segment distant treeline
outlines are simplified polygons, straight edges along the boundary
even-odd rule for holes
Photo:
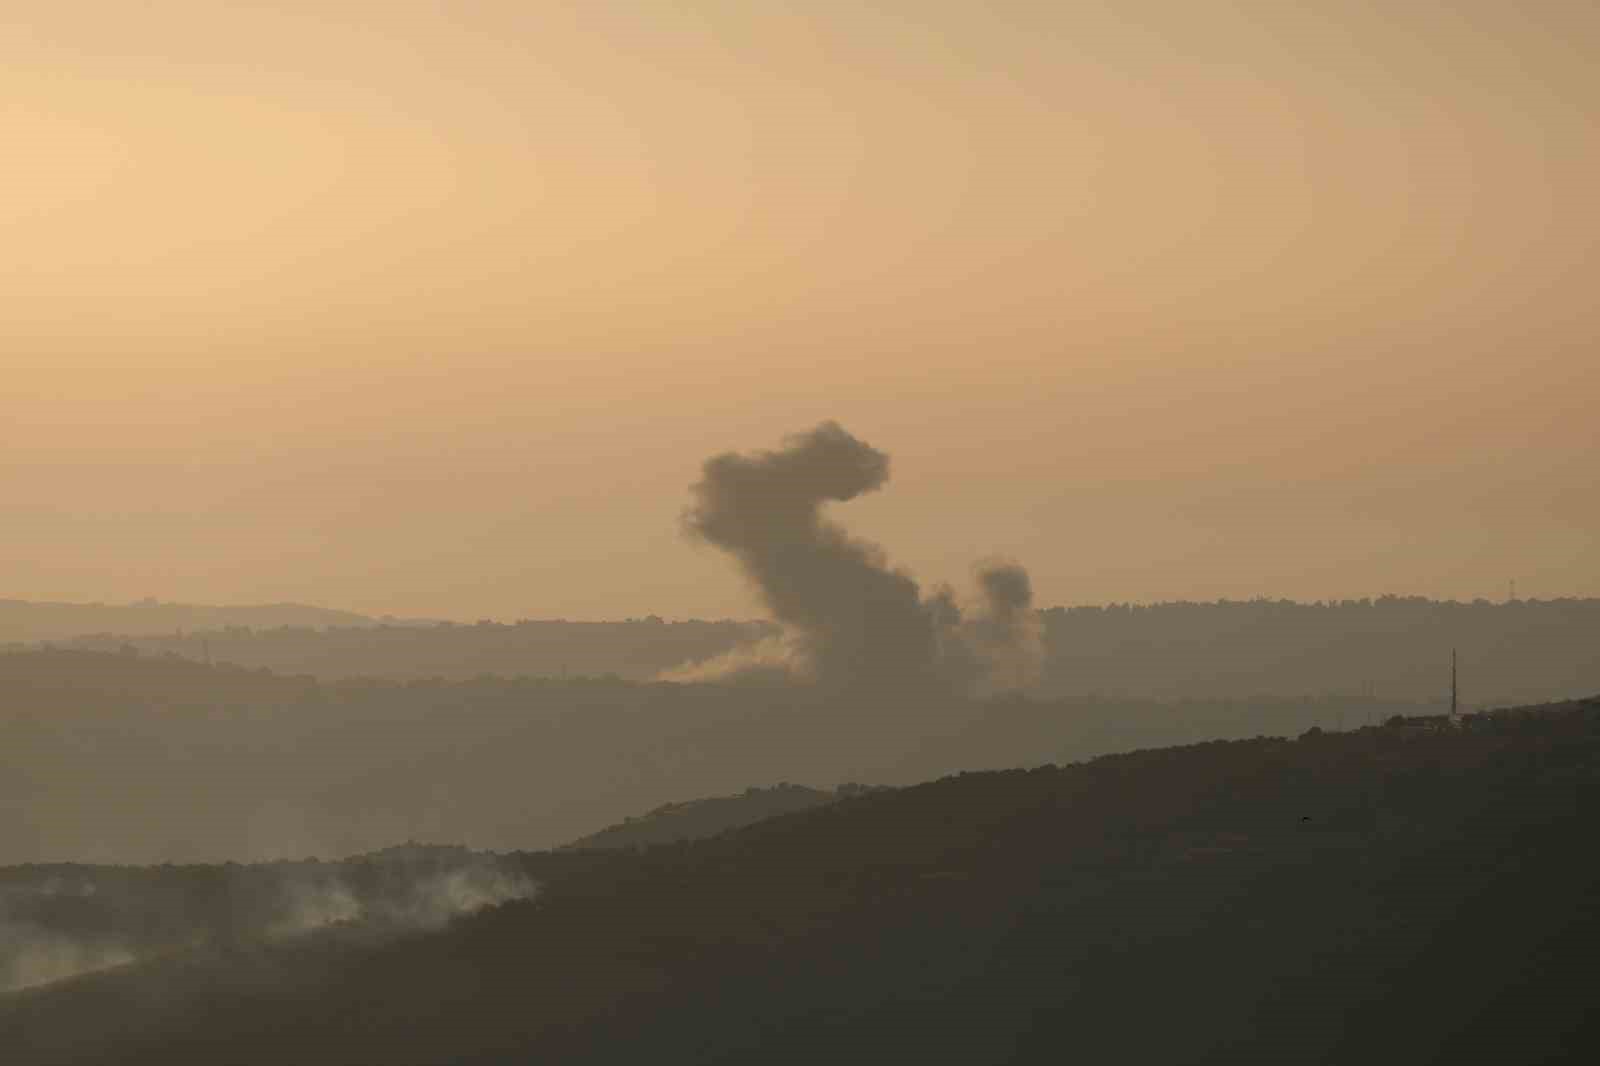
[[[771,782],[904,784],[955,771],[1067,761],[1128,748],[1359,726],[1428,706],[1381,700],[943,700],[882,689],[844,699],[801,688],[638,683],[615,679],[480,679],[465,681],[320,680],[158,656],[55,650],[0,653],[0,864],[35,861],[149,862],[350,855],[408,839],[447,840],[494,851],[559,845],[665,803],[730,794]]]
[[[1461,698],[1467,705],[1482,706],[1570,698],[1600,690],[1600,599],[1519,600],[1505,603],[1438,601],[1417,597],[1387,597],[1308,604],[1266,600],[1054,608],[1043,612],[1047,648],[1042,691],[1050,695],[1082,695],[1155,699],[1278,698],[1315,694],[1370,700],[1439,701],[1449,694],[1451,649],[1458,652]]]
[[[1039,697],[1094,700],[1283,699],[1330,696],[1365,701],[1437,701],[1448,697],[1450,651],[1459,651],[1461,699],[1471,707],[1564,698],[1600,689],[1600,599],[1460,603],[1392,597],[1309,604],[1268,600],[1056,608],[1043,611],[1045,653]],[[170,654],[328,679],[368,676],[393,679],[605,675],[644,681],[671,667],[709,657],[773,630],[758,623],[703,621],[668,623],[652,618],[608,623],[526,621],[513,624],[243,627],[125,636],[110,632],[69,641],[72,647],[111,651],[126,645],[145,654]]]
[[[259,627],[305,627],[377,625],[374,620],[356,613],[291,603],[259,605],[221,606],[158,602],[152,598],[130,604],[64,603],[0,599],[0,642],[25,642],[69,639],[92,633],[114,633],[131,637],[234,626]]]
[[[172,654],[192,660],[221,662],[330,679],[368,677],[404,680],[438,678],[460,680],[483,676],[597,677],[609,675],[645,681],[672,667],[714,656],[742,642],[771,634],[772,628],[758,623],[692,620],[672,623],[653,618],[612,622],[537,620],[502,623],[404,625],[232,627],[134,636],[108,632],[86,635],[61,643],[74,648],[115,652],[125,646],[146,654]]]

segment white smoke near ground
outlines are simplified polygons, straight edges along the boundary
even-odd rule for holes
[[[798,642],[786,636],[773,636],[738,646],[711,658],[685,664],[663,671],[656,676],[658,680],[683,683],[735,681],[746,683],[782,682],[810,673],[809,665]]]
[[[284,916],[266,926],[265,934],[272,938],[297,935],[333,925],[359,921],[366,910],[361,901],[349,887],[338,879],[293,884],[287,889],[283,902]]]
[[[387,877],[380,892],[362,892],[343,876],[295,885],[286,896],[283,917],[269,926],[267,932],[272,937],[293,936],[335,925],[363,923],[394,929],[436,930],[457,917],[506,902],[534,897],[538,885],[523,873],[499,863],[491,856],[474,856],[465,862],[447,868],[406,870],[400,877]]]
[[[890,458],[830,421],[786,439],[780,449],[747,455],[725,453],[706,460],[684,520],[689,534],[733,555],[783,630],[783,635],[662,673],[661,679],[677,681],[745,681],[783,678],[845,689],[930,688],[974,694],[1024,688],[1037,680],[1042,653],[1028,573],[1013,562],[983,564],[977,569],[978,600],[964,609],[951,589],[939,588],[926,598],[910,574],[890,566],[881,547],[852,536],[822,515],[827,502],[846,502],[887,484]]]
[[[0,994],[61,980],[134,961],[134,954],[115,938],[72,937],[29,916],[38,904],[59,900],[83,900],[94,896],[98,888],[90,881],[51,876],[25,889],[8,888],[0,893]]]
[[[0,922],[0,995],[134,962],[137,956],[125,947],[114,943],[99,943],[65,937],[49,930],[23,924]]]
[[[233,913],[229,922],[214,928],[195,918],[161,940],[140,939],[151,912],[137,897],[117,898],[116,890],[98,890],[93,880],[52,877],[0,889],[0,995],[38,986],[176,951],[239,940],[282,940],[340,927],[360,929],[380,937],[439,929],[454,919],[487,907],[534,897],[539,886],[530,877],[499,856],[462,851],[448,862],[402,862],[371,860],[305,865],[289,872],[274,864],[242,868],[244,877],[266,886],[266,906],[255,918]],[[62,902],[90,901],[103,907],[75,919],[61,916]]]
[[[537,890],[536,884],[524,874],[485,863],[462,867],[418,880],[405,908],[398,917],[402,924],[431,928],[445,924],[455,917],[507,902],[532,898]]]

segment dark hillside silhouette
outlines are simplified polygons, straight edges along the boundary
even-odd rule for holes
[[[848,1062],[1051,1063],[1063,1061],[1376,1063],[1589,1061],[1600,1045],[1584,973],[1600,943],[1600,860],[1588,841],[1600,800],[1600,700],[1476,716],[1432,730],[1393,726],[1137,752],[1066,767],[962,775],[788,814],[705,840],[633,851],[566,853],[577,865],[547,868],[538,897],[461,919],[445,930],[367,946],[317,936],[222,958],[124,968],[0,1000],[0,1053],[38,1063],[386,1063],[390,1064]]]
[[[823,805],[847,796],[863,794],[873,786],[846,784],[835,790],[821,790],[783,783],[769,788],[752,787],[737,795],[707,798],[664,805],[572,842],[570,848],[617,848],[672,843],[706,837],[771,817]]]

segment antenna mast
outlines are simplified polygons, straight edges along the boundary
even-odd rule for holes
[[[1457,658],[1456,651],[1453,647],[1451,659],[1451,690],[1450,715],[1453,719],[1457,714]]]

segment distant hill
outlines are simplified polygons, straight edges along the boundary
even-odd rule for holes
[[[1418,597],[1384,597],[1316,603],[1264,600],[1052,608],[1044,612],[1046,656],[1038,695],[1051,697],[1174,700],[1299,698],[1303,696],[1402,701],[1438,700],[1448,689],[1451,650],[1458,651],[1463,698],[1478,706],[1549,701],[1600,691],[1600,599],[1436,601]]]
[[[836,790],[821,790],[783,783],[769,788],[752,787],[737,795],[666,804],[568,844],[568,848],[622,848],[681,842],[710,836],[775,816],[820,806],[842,798],[872,791],[871,786],[845,785]]]
[[[1051,608],[1041,612],[1045,655],[1035,697],[1076,701],[1295,700],[1306,698],[1372,702],[1435,701],[1447,693],[1450,652],[1458,651],[1462,697],[1470,705],[1503,705],[1565,698],[1600,689],[1600,598],[1464,603],[1389,596],[1322,604],[1263,600]],[[630,680],[650,680],[666,669],[713,656],[774,631],[761,623],[640,619],[610,622],[543,620],[468,625],[340,623],[329,620],[186,623],[170,618],[130,639],[127,626],[81,618],[57,629],[58,637],[97,633],[72,642],[73,647],[114,652],[127,641],[146,654],[172,654],[330,680],[353,677],[470,679],[481,675],[562,677],[615,675]],[[0,642],[7,639],[0,609]]]
[[[757,639],[773,631],[759,622],[644,620],[581,623],[561,620],[528,620],[507,624],[485,621],[465,626],[443,622],[424,624],[367,623],[327,628],[294,625],[193,629],[180,634],[170,630],[129,640],[111,633],[83,636],[69,643],[74,648],[114,652],[127,642],[145,654],[172,655],[335,680],[358,677],[412,680],[436,678],[464,680],[487,675],[507,677],[537,676],[551,678],[612,675],[629,680],[647,680],[672,667],[718,654],[744,641]]]
[[[483,851],[555,846],[684,796],[729,796],[755,781],[903,785],[957,771],[1074,760],[1117,750],[1221,738],[1296,734],[1315,724],[1328,729],[1426,712],[1426,704],[1312,700],[1154,702],[1035,700],[976,701],[876,691],[848,699],[809,689],[627,682],[616,678],[326,681],[165,656],[60,650],[0,651],[0,861],[195,862],[361,854],[407,838],[460,843]]]
[[[224,606],[166,603],[149,600],[124,605],[39,602],[0,599],[0,642],[57,641],[94,634],[112,634],[117,638],[130,637],[172,636],[180,631],[224,630],[230,627],[272,628],[284,627],[366,626],[376,624],[374,620],[356,613],[291,603],[258,605]]]
[[[438,931],[373,942],[319,935],[131,966],[0,998],[0,1059],[39,1066],[192,1062],[489,1066],[504,1063],[846,1063],[1273,1062],[1317,1063],[1584,1062],[1600,1056],[1600,1026],[1584,974],[1600,946],[1600,854],[1586,845],[1600,811],[1600,699],[1444,721],[1420,720],[1353,731],[1149,750],[1062,767],[964,775],[813,807],[698,841],[633,850],[577,851],[511,857],[542,885],[535,899],[492,907]]]

